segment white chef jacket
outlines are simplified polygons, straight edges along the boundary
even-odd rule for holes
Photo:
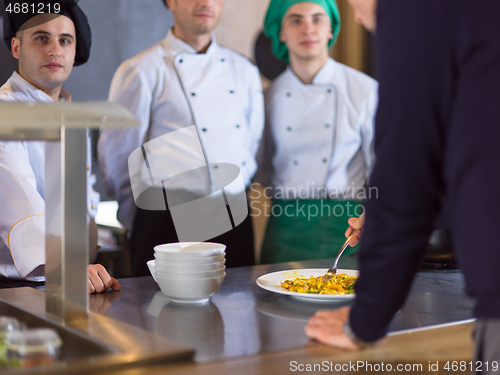
[[[0,274],[10,278],[26,279],[32,281],[44,281],[44,277],[30,274],[39,266],[45,264],[45,204],[44,199],[45,177],[45,143],[40,141],[0,141]],[[7,82],[0,89],[0,101],[7,102],[53,102],[52,98],[44,92],[29,83],[15,71]],[[88,167],[88,213],[95,218],[100,195],[91,189],[96,177],[91,175]],[[70,101],[71,97],[65,90],[61,90],[60,101]],[[90,153],[87,165],[90,166]]]
[[[264,103],[260,76],[257,68],[244,57],[233,51],[218,44],[214,39],[205,54],[199,54],[189,45],[175,36],[171,29],[164,40],[122,64],[116,72],[111,85],[109,100],[121,104],[133,112],[140,122],[140,127],[131,129],[104,129],[101,134],[98,147],[100,165],[107,193],[119,202],[118,219],[125,227],[131,228],[135,214],[135,209],[128,167],[128,159],[131,153],[148,141],[158,139],[167,133],[190,127],[196,131],[191,135],[192,139],[180,144],[164,144],[162,149],[157,148],[158,156],[170,158],[179,170],[187,171],[211,163],[230,163],[240,167],[245,186],[248,186],[257,168],[255,157],[259,146],[264,124]],[[186,144],[200,142],[203,153],[196,152]],[[185,190],[195,189],[191,186],[185,186]]]
[[[374,160],[372,143],[374,117],[376,109],[378,85],[375,80],[364,74],[329,58],[314,78],[312,84],[306,85],[294,74],[290,67],[275,80],[265,94],[266,114],[266,130],[259,165],[259,180],[271,188],[271,196],[282,199],[363,199],[362,194],[366,194],[365,185]]]

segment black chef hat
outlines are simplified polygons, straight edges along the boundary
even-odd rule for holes
[[[77,44],[76,47],[75,66],[81,65],[88,61],[90,55],[91,39],[91,32],[86,15],[77,4],[79,0],[24,0],[20,3],[19,0],[4,0],[3,15],[4,41],[9,49],[11,49],[11,40],[25,23],[34,17],[42,13],[48,13],[64,15],[72,20],[75,27]],[[24,4],[29,5],[23,9]],[[27,13],[22,13],[24,9]],[[57,8],[60,11],[56,12]]]

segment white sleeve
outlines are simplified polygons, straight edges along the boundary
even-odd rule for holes
[[[109,101],[119,103],[132,112],[140,122],[140,126],[136,128],[124,129],[103,129],[99,138],[98,147],[99,164],[102,172],[106,193],[112,198],[116,199],[119,204],[118,220],[126,227],[131,229],[135,212],[135,208],[128,168],[128,158],[134,150],[142,146],[150,124],[150,112],[152,100],[152,90],[149,86],[142,71],[137,67],[125,62],[119,67],[112,81],[109,96]]]
[[[362,148],[366,169],[366,181],[368,181],[375,162],[374,144],[375,130],[375,119],[378,103],[378,85],[377,83],[367,99],[360,119],[361,125]]]
[[[97,179],[96,175],[92,174],[92,141],[89,130],[87,132],[87,210],[90,217],[95,218],[97,213],[97,207],[100,201],[100,194],[94,189]]]
[[[42,197],[37,190],[35,174],[30,164],[28,153],[22,142],[0,142],[0,236],[9,249],[16,269],[20,276],[24,278],[40,265],[45,264],[45,205]]]
[[[87,142],[87,214],[87,220],[89,235],[89,259],[90,263],[94,262],[97,256],[97,248],[98,238],[97,225],[95,221],[95,216],[96,218],[98,204],[100,200],[100,194],[93,189],[96,182],[96,176],[92,172],[92,158],[91,149],[92,149],[90,133],[88,133]]]

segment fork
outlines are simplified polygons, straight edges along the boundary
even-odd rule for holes
[[[333,265],[326,273],[322,278],[322,282],[326,282],[330,280],[335,276],[337,272],[337,268],[339,260],[343,253],[346,249],[347,248],[352,237],[357,233],[359,229],[352,232],[343,245],[337,256]]]

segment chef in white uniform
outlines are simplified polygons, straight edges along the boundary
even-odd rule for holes
[[[272,40],[273,53],[280,59],[289,62],[287,70],[279,76],[265,93],[266,113],[266,134],[262,152],[263,157],[259,173],[273,200],[267,229],[261,254],[261,263],[269,263],[334,257],[345,240],[344,233],[347,219],[352,216],[358,216],[364,211],[360,203],[370,192],[366,191],[365,186],[373,161],[372,145],[373,135],[373,122],[377,100],[377,83],[370,77],[335,61],[328,56],[329,47],[336,40],[340,27],[340,18],[335,0],[271,0],[265,22],[265,32]]]
[[[15,58],[19,60],[19,68],[0,89],[0,102],[39,102],[70,101],[71,97],[68,92],[62,89],[62,85],[69,76],[73,66],[85,63],[88,59],[90,51],[91,35],[86,17],[79,7],[62,5],[61,11],[56,14],[15,14],[4,9],[3,15],[4,29],[4,40]],[[45,204],[44,200],[45,180],[45,142],[27,141],[1,141],[0,149],[0,274],[6,278],[30,281],[44,281],[45,247]],[[113,279],[101,265],[90,265],[89,270],[89,292],[102,292],[111,287],[117,291],[121,286]],[[100,195],[91,188],[95,180],[88,167],[88,209],[91,232],[91,252],[95,257],[97,241],[97,229],[94,219]],[[9,2],[4,5],[8,10]]]
[[[136,276],[149,274],[145,262],[153,258],[153,246],[163,243],[178,242],[170,211],[149,211],[136,207],[129,175],[128,157],[134,151],[153,139],[164,144],[147,157],[165,157],[180,170],[189,171],[205,164],[230,163],[239,167],[246,188],[257,169],[255,157],[258,149],[264,123],[263,94],[258,69],[244,57],[229,49],[219,45],[211,33],[218,22],[224,0],[166,0],[166,4],[174,16],[174,25],[164,40],[122,64],[117,71],[111,85],[109,100],[123,105],[134,113],[141,123],[139,128],[126,130],[104,129],[101,134],[98,146],[99,160],[107,193],[119,202],[118,219],[125,227],[132,229],[131,248],[133,271]],[[254,263],[252,219],[248,217],[231,231],[210,240],[226,244],[226,266],[246,266]],[[161,141],[163,136],[181,129],[190,129],[183,141]],[[174,187],[187,192],[195,192],[196,186],[189,184]],[[201,145],[198,150],[190,145]]]

